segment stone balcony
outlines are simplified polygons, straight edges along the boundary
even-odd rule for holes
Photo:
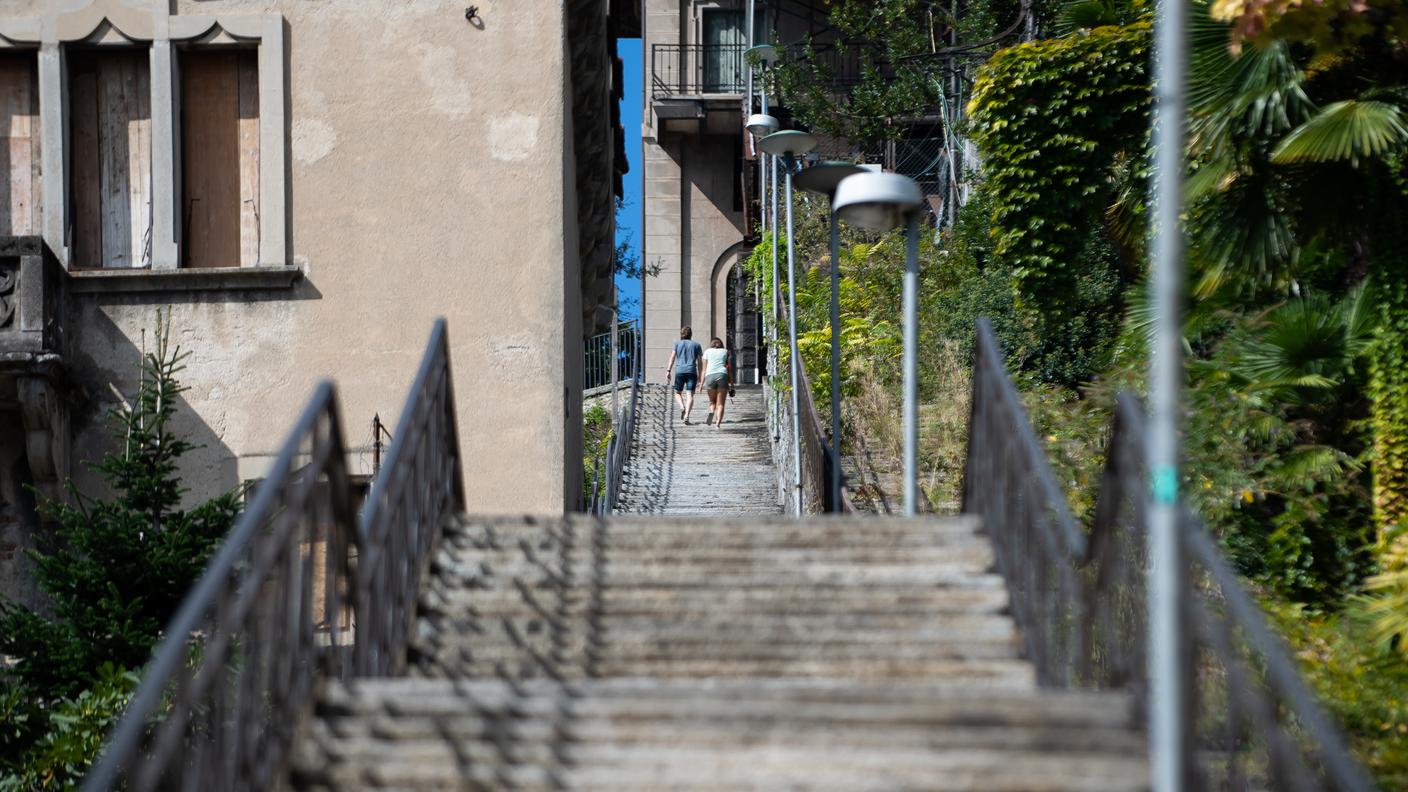
[[[65,373],[65,293],[66,273],[41,238],[33,236],[0,236],[0,414],[17,408],[24,433],[24,449],[34,484],[47,494],[55,497],[68,473],[68,390]]]

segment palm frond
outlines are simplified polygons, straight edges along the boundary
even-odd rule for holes
[[[1053,22],[1053,32],[1059,37],[1067,36],[1077,31],[1089,29],[1106,25],[1119,24],[1121,20],[1115,8],[1104,0],[1075,0],[1062,4]]]
[[[1377,156],[1408,141],[1408,130],[1401,111],[1394,105],[1377,101],[1345,100],[1325,107],[1286,136],[1275,148],[1272,159],[1278,163],[1331,162]]]

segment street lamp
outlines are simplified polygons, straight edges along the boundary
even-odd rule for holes
[[[780,127],[779,121],[772,116],[764,113],[750,115],[745,125],[746,129],[755,140],[776,132]],[[759,151],[758,155],[759,169],[759,202],[760,230],[765,234],[769,226],[767,218],[767,173],[766,169],[767,153]],[[774,370],[771,358],[775,347],[776,309],[776,293],[777,271],[776,246],[774,243],[772,259],[773,308],[769,326],[765,329],[764,338],[767,343],[770,372]],[[773,407],[773,399],[769,398],[768,406],[771,418]],[[759,367],[757,380],[760,385],[762,381]],[[775,216],[772,225],[775,231]],[[774,214],[777,205],[774,200]]]
[[[788,309],[791,375],[794,477],[793,486],[793,500],[794,512],[799,518],[802,514],[801,462],[800,453],[799,377],[800,365],[796,327],[796,309],[792,195],[793,175],[797,162],[797,157],[812,150],[817,142],[813,136],[796,130],[787,130],[773,133],[759,140],[759,147],[766,153],[783,158],[786,177],[785,188],[786,221],[787,225]]]
[[[826,195],[831,203],[830,214],[831,299],[830,304],[831,355],[830,370],[830,398],[833,458],[830,486],[832,509],[839,510],[841,482],[840,449],[841,435],[840,392],[841,365],[840,360],[839,290],[839,238],[834,199],[837,186],[842,179],[865,171],[854,164],[842,162],[822,162],[802,170],[796,177],[796,185],[806,191]]]
[[[769,43],[749,47],[744,56],[751,63],[757,63],[759,68],[759,91],[761,98],[761,113],[749,117],[747,127],[756,139],[776,132],[780,127],[776,119],[769,115],[769,101],[766,80],[767,69],[778,61],[778,51]],[[772,229],[776,237],[778,207],[777,196],[777,158],[771,158],[770,185],[768,158],[765,153],[758,156],[759,178],[759,213],[762,219],[762,230]],[[772,293],[773,305],[771,337],[768,346],[768,368],[770,373],[776,371],[776,310],[778,270],[775,243],[772,255]],[[768,409],[774,431],[774,443],[778,439],[776,415],[781,406],[775,397],[768,400]],[[771,195],[771,221],[768,221],[768,199]]]
[[[918,228],[923,196],[918,184],[908,177],[891,173],[865,172],[842,179],[836,189],[832,203],[834,213],[849,224],[872,229],[890,229],[902,224],[906,226],[907,245],[906,268],[903,283],[903,409],[904,431],[904,516],[914,516],[917,511],[917,334],[918,264]]]

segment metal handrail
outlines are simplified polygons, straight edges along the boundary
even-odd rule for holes
[[[605,486],[597,508],[593,513],[606,515],[614,513],[626,464],[629,459],[633,439],[640,382],[639,377],[631,380],[630,396],[613,423],[614,431],[606,454]]]
[[[120,784],[131,791],[171,787],[223,790],[272,789],[285,762],[299,718],[311,709],[317,676],[346,676],[351,670],[345,650],[358,614],[349,610],[356,529],[334,385],[323,381],[314,394],[247,507],[165,631],[135,695],[83,787],[86,791],[107,790]],[[147,738],[149,720],[160,719]]]
[[[856,507],[850,497],[847,477],[843,469],[840,474],[840,490],[839,503],[831,503],[829,482],[834,468],[842,466],[837,445],[839,438],[828,438],[826,429],[820,420],[812,394],[810,381],[804,366],[798,366],[800,383],[799,402],[803,416],[803,427],[810,437],[806,442],[809,449],[813,444],[820,450],[822,461],[820,482],[812,482],[814,488],[820,488],[814,495],[814,502],[822,504],[822,511],[829,513],[852,514],[856,512]]]
[[[1080,567],[1086,555],[1086,541],[1071,513],[1018,394],[1007,373],[998,342],[987,319],[979,319],[972,380],[968,449],[963,484],[962,511],[981,515],[994,541],[996,565],[1008,580],[1013,615],[1022,626],[1026,648],[1043,685],[1068,685],[1082,649],[1073,603],[1079,603],[1083,589]]]
[[[397,675],[405,666],[407,646],[422,579],[447,516],[464,509],[465,500],[446,324],[443,318],[436,321],[419,368],[404,405],[381,474],[374,483],[359,523],[360,560],[357,569],[358,625],[355,663],[359,677]]]
[[[167,628],[133,700],[82,788],[91,792],[119,787],[134,790],[168,789],[237,790],[277,788],[300,721],[310,711],[319,677],[385,676],[402,669],[419,585],[444,519],[465,506],[446,330],[443,318],[436,322],[387,456],[359,522],[354,509],[335,387],[321,382],[248,506]]]
[[[1147,434],[1138,401],[1129,393],[1118,396],[1099,495],[1088,539],[1077,526],[1003,364],[1000,349],[988,321],[980,320],[975,358],[968,462],[964,487],[964,511],[979,514],[994,542],[999,566],[1012,589],[1012,609],[1044,685],[1130,689],[1141,708],[1148,711],[1145,556],[1148,501]],[[1276,636],[1197,515],[1184,507],[1180,532],[1184,559],[1179,607],[1187,624],[1186,677],[1176,685],[1190,731],[1180,762],[1195,789],[1333,790],[1367,792],[1375,786],[1349,752],[1345,740],[1297,672],[1284,642]]]
[[[1181,609],[1190,641],[1188,679],[1182,680],[1180,707],[1189,714],[1190,731],[1185,769],[1198,788],[1232,788],[1372,790],[1375,786],[1349,752],[1346,741],[1298,673],[1285,642],[1271,630],[1259,605],[1240,581],[1200,518],[1187,507],[1182,508],[1180,537],[1184,562]],[[1133,394],[1119,394],[1091,536],[1087,626],[1093,658],[1084,672],[1092,685],[1129,687],[1145,695],[1144,553],[1148,497],[1147,432],[1143,412]]]

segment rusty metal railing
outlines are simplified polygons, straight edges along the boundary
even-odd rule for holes
[[[89,790],[203,789],[211,792],[274,788],[291,746],[299,715],[310,709],[318,676],[347,676],[352,670],[348,652],[358,614],[351,610],[355,538],[354,516],[345,466],[340,417],[333,385],[321,383],[246,509],[166,629],[134,697],[83,788]]]
[[[1147,437],[1142,412],[1131,394],[1118,397],[1099,496],[1089,534],[1074,519],[1004,365],[999,345],[988,322],[980,319],[974,369],[968,458],[964,486],[964,511],[980,515],[995,545],[997,564],[1009,583],[1013,614],[1022,630],[1041,682],[1048,686],[1128,689],[1147,708],[1145,550],[1148,500]],[[1247,592],[1198,516],[1184,508],[1181,528],[1184,562],[1179,606],[1187,623],[1187,676],[1176,685],[1190,731],[1181,761],[1195,790],[1332,790],[1366,792],[1375,786],[1348,751],[1345,739],[1302,680],[1283,641],[1273,633],[1255,599]]]
[[[333,384],[321,383],[244,512],[166,630],[131,703],[86,781],[83,790],[199,789],[203,792],[280,788],[297,727],[310,710],[319,677],[386,676],[402,670],[419,587],[444,520],[464,506],[446,326],[441,319],[435,325],[386,457],[359,522],[347,474],[340,416]]]

